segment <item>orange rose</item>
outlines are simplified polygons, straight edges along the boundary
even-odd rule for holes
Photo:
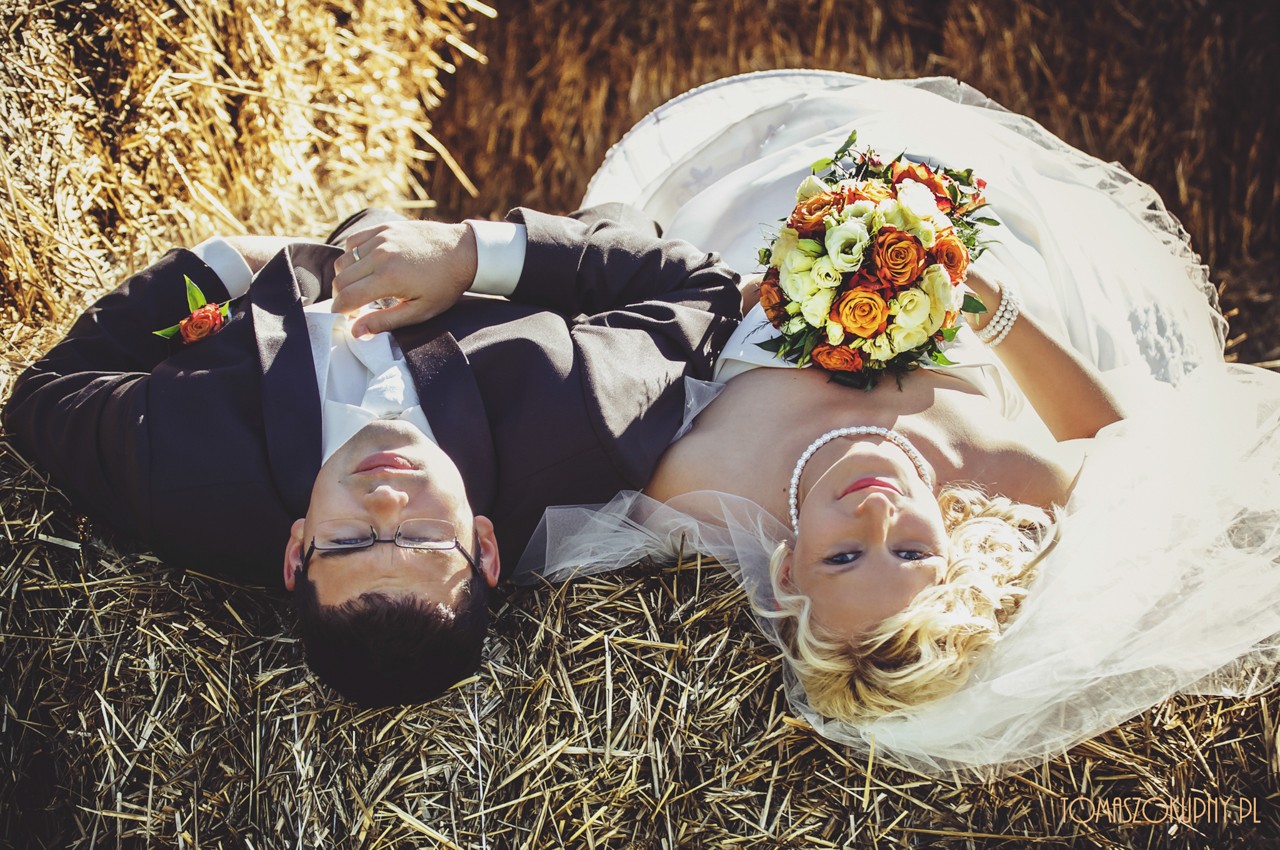
[[[949,230],[937,237],[932,250],[933,261],[941,265],[945,268],[953,283],[959,283],[965,279],[970,258],[968,251],[964,245],[954,232]]]
[[[889,309],[884,299],[875,291],[863,289],[852,289],[839,296],[833,304],[828,318],[838,323],[849,333],[865,338],[869,338],[879,332],[883,332],[887,324]]]
[[[811,359],[822,368],[831,371],[860,371],[863,364],[861,354],[844,346],[833,346],[827,343],[820,343],[811,351]]]
[[[893,193],[889,185],[877,178],[856,183],[845,184],[844,193],[846,203],[851,203],[862,200],[869,201],[875,203],[892,197]]]
[[[920,163],[905,163],[901,161],[895,161],[892,165],[892,182],[896,185],[907,179],[912,179],[928,187],[934,194],[940,210],[945,213],[951,209],[952,204],[948,190],[949,186],[953,181],[944,174],[934,172],[925,165]]]
[[[790,318],[785,309],[786,299],[778,282],[777,269],[771,269],[772,275],[767,275],[760,285],[759,302],[766,316],[774,327],[780,327]]]
[[[891,290],[893,287],[882,282],[873,270],[863,267],[856,272],[847,280],[847,288],[851,290],[856,289],[863,289],[876,291]]]
[[[878,277],[883,283],[895,286],[904,286],[909,284],[919,276],[926,263],[926,252],[918,239],[913,235],[889,226],[884,226],[876,233],[873,254],[873,259]]]
[[[184,344],[190,344],[213,334],[219,330],[224,324],[224,319],[219,305],[215,303],[208,303],[193,311],[190,315],[179,323],[179,330]]]
[[[822,192],[798,203],[785,225],[798,231],[801,238],[820,238],[825,231],[823,220],[826,215],[838,212],[844,206],[842,196],[828,192]]]

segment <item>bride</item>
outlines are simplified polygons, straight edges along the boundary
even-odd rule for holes
[[[695,387],[685,435],[670,446],[645,492],[623,494],[605,507],[551,509],[518,570],[553,580],[628,564],[643,556],[700,549],[740,577],[764,632],[785,653],[788,698],[821,734],[929,773],[983,778],[1026,767],[1134,715],[1176,691],[1260,690],[1277,678],[1271,653],[1280,634],[1280,377],[1222,361],[1223,322],[1203,268],[1154,192],[1117,166],[1100,163],[953,80],[878,81],[832,72],[780,71],[731,77],[681,96],[648,116],[610,152],[583,203],[631,202],[662,224],[666,234],[721,253],[732,266],[749,269],[812,162],[832,152],[851,132],[878,151],[973,170],[986,180],[995,244],[973,267],[967,283],[1007,332],[964,331],[947,355],[957,366],[922,369],[863,393],[773,358],[757,344],[775,334],[760,307],[753,308],[719,360],[716,383]]]

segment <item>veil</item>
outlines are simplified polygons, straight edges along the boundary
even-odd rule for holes
[[[1176,692],[1253,694],[1280,680],[1280,374],[1223,362],[1224,321],[1216,308],[1216,293],[1183,231],[1152,189],[1123,170],[1070,147],[1027,118],[1008,112],[975,90],[948,78],[884,81],[822,71],[776,71],[730,77],[684,94],[651,113],[614,146],[588,189],[584,205],[619,200],[642,208],[672,236],[718,252],[739,270],[755,269],[755,251],[793,205],[794,189],[812,162],[831,153],[852,131],[880,153],[974,168],[1004,226],[993,232],[998,243],[978,262],[1000,264],[1038,319],[1097,366],[1134,414],[1097,435],[1060,523],[1056,544],[1044,559],[1017,616],[961,689],[948,697],[857,726],[815,713],[790,669],[783,673],[790,705],[826,737],[930,775],[977,781],[1025,769],[1137,714]],[[516,570],[518,580],[558,580],[694,550],[715,558],[737,577],[757,610],[775,609],[768,572],[769,554],[791,531],[750,500],[715,492],[691,493],[664,504],[632,491],[603,505],[550,508]],[[756,617],[765,636],[782,645],[771,620]],[[701,386],[689,397],[705,399],[715,389]]]

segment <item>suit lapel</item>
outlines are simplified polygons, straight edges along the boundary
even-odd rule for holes
[[[438,318],[422,324],[397,330],[394,335],[409,364],[422,408],[431,426],[438,444],[457,466],[465,483],[473,511],[482,514],[490,510],[496,496],[496,467],[492,437],[484,403],[470,363],[442,319]]]
[[[321,419],[322,411],[302,304],[327,297],[332,261],[341,251],[326,245],[292,246],[276,255],[258,274],[250,290],[249,296],[262,374],[264,428],[272,476],[290,513],[296,517],[304,516],[310,501],[311,490],[322,459]]]

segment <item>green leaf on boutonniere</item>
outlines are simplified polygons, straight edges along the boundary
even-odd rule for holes
[[[184,275],[188,307],[190,312],[194,312],[201,307],[208,303],[206,298],[197,285],[191,280],[189,276]]]
[[[172,338],[178,334],[180,330],[180,326],[176,324],[166,328],[152,332],[153,334],[166,339]]]
[[[965,294],[961,309],[964,313],[981,314],[988,312],[982,301],[970,294]]]

